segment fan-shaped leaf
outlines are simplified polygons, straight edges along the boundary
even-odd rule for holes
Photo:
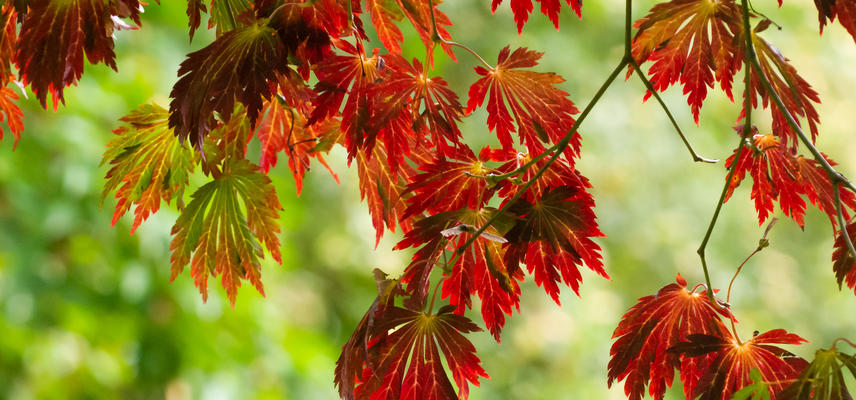
[[[207,282],[209,275],[215,276],[219,274],[230,301],[234,305],[241,278],[250,281],[260,293],[264,294],[260,276],[260,259],[265,257],[260,243],[268,249],[275,260],[281,263],[278,235],[279,229],[276,220],[281,207],[271,183],[267,176],[259,172],[257,167],[247,161],[228,158],[221,175],[197,190],[192,196],[192,200],[182,212],[172,229],[173,239],[170,246],[172,253],[171,261],[172,265],[171,281],[179,275],[187,264],[191,262],[191,274],[205,301],[207,297]]]

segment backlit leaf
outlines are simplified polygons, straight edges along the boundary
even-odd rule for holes
[[[838,229],[837,215],[834,203],[835,194],[828,174],[815,160],[796,155],[777,135],[755,135],[752,140],[753,147],[743,149],[726,197],[726,202],[736,187],[742,182],[748,170],[753,180],[752,196],[759,218],[759,226],[767,219],[772,211],[774,201],[779,201],[780,208],[784,214],[790,217],[802,227],[806,204],[803,196],[829,217],[834,230]],[[838,187],[843,206],[842,211],[845,219],[850,219],[848,209],[856,209],[856,195],[842,187]],[[726,167],[730,167],[734,161],[734,154],[726,162]],[[826,158],[832,166],[835,162]]]
[[[168,126],[168,111],[155,104],[142,106],[119,120],[126,124],[112,131],[118,136],[110,141],[103,156],[102,165],[109,162],[111,167],[107,174],[101,198],[102,204],[108,193],[115,191],[115,196],[118,200],[113,217],[113,225],[133,204],[135,217],[132,224],[131,233],[150,215],[158,211],[162,200],[168,203],[175,197],[178,208],[184,207],[183,198],[184,190],[188,182],[188,174],[194,170],[194,155],[192,150],[177,140]]]
[[[546,148],[544,142],[555,143],[566,135],[574,123],[572,115],[578,112],[573,103],[567,99],[567,93],[554,86],[564,81],[559,75],[552,73],[542,73],[519,69],[535,66],[543,54],[520,47],[511,53],[509,47],[505,47],[500,52],[497,65],[492,71],[479,66],[475,68],[476,72],[483,77],[470,87],[466,113],[471,113],[484,102],[484,98],[488,95],[488,128],[495,131],[504,149],[512,149],[513,143],[510,133],[515,131],[514,122],[521,141],[532,154],[539,154]],[[572,151],[568,150],[568,157],[573,156]]]
[[[663,287],[654,295],[641,298],[622,318],[613,335],[616,340],[610,351],[611,358],[608,365],[608,385],[612,385],[613,381],[625,381],[624,390],[629,399],[638,400],[644,398],[646,385],[650,395],[657,400],[663,399],[666,388],[671,386],[675,368],[679,370],[687,398],[691,398],[699,382],[700,375],[713,359],[712,357],[681,357],[678,353],[666,351],[684,340],[691,334],[728,335],[727,329],[720,318],[730,318],[728,311],[716,308],[704,291],[688,290],[686,281],[678,274],[677,282]]]
[[[371,21],[377,33],[378,38],[390,53],[397,54],[401,52],[401,44],[403,41],[403,36],[400,30],[396,25],[396,21],[402,21],[404,16],[395,0],[366,0],[366,9],[370,13]]]
[[[791,353],[771,344],[800,344],[806,342],[803,338],[782,329],[777,329],[760,334],[742,343],[738,343],[731,335],[729,331],[725,331],[723,335],[693,334],[687,336],[685,340],[669,349],[668,353],[681,354],[686,358],[714,357],[713,361],[706,367],[692,396],[701,400],[729,400],[734,393],[751,383],[750,373],[754,368],[759,370],[763,381],[769,384],[768,389],[772,399],[777,399],[775,393],[789,384],[808,366],[807,362]]]
[[[760,22],[752,32],[752,38],[758,59],[763,71],[776,93],[792,116],[799,122],[800,117],[806,118],[811,133],[812,141],[817,137],[819,117],[813,103],[820,103],[819,96],[809,83],[802,78],[778,49],[759,35],[770,23],[767,19]],[[757,106],[756,94],[761,97],[763,107],[770,107],[773,121],[772,126],[773,133],[780,137],[789,146],[795,148],[798,141],[796,133],[792,131],[784,115],[778,109],[767,90],[763,87],[757,73],[753,73],[751,81],[752,99],[753,108]]]
[[[516,223],[506,235],[509,244],[506,255],[507,267],[510,271],[515,271],[521,262],[525,263],[529,272],[533,274],[536,282],[559,304],[559,289],[557,284],[562,281],[577,293],[582,278],[577,267],[583,264],[603,277],[609,278],[604,269],[599,247],[590,237],[604,236],[598,228],[593,210],[594,201],[584,189],[579,187],[561,186],[545,192],[538,200],[532,203],[522,199],[510,206],[509,211],[516,216]]]
[[[415,170],[405,163],[396,175],[384,161],[387,157],[386,150],[382,143],[378,143],[372,150],[373,155],[369,157],[363,149],[358,150],[356,159],[359,181],[361,199],[367,202],[373,225],[376,232],[376,246],[387,228],[394,233],[397,222],[403,231],[411,230],[410,218],[402,218],[406,207],[405,201],[407,197],[405,194],[407,178],[416,174]]]
[[[741,20],[740,7],[732,0],[715,1],[705,0],[673,0],[655,5],[647,16],[637,21],[635,26],[638,30],[632,42],[632,55],[640,65],[648,61],[652,62],[649,72],[651,83],[656,90],[663,91],[680,80],[695,120],[698,124],[699,111],[708,89],[714,87],[714,81],[719,82],[722,89],[732,98],[731,89],[734,75],[740,67],[742,55],[737,54]],[[652,94],[648,93],[646,99]]]
[[[368,350],[369,355],[360,379],[362,383],[354,391],[356,399],[388,400],[409,399],[467,399],[469,392],[469,384],[479,385],[479,377],[489,378],[481,366],[474,347],[462,334],[482,330],[464,316],[451,314],[453,307],[447,306],[432,314],[395,307],[387,307],[380,317],[376,314],[369,341],[372,345]],[[444,361],[458,389],[457,394],[444,368]]]
[[[171,262],[172,266],[171,281],[179,275],[187,264],[191,263],[191,274],[205,301],[207,297],[207,281],[209,276],[220,275],[222,284],[233,307],[242,278],[247,280],[255,286],[260,293],[264,294],[262,283],[260,279],[261,269],[260,259],[264,258],[263,245],[270,251],[273,258],[281,263],[278,238],[279,228],[276,220],[281,207],[270,179],[259,171],[257,167],[247,161],[228,158],[221,175],[200,188],[193,194],[191,202],[185,207],[172,229],[173,239],[170,246],[172,253]]]
[[[533,5],[532,0],[510,0],[511,8],[514,14],[514,19],[518,29],[518,33],[522,33],[523,26],[528,20],[529,16],[533,11]],[[537,0],[541,5],[541,12],[549,18],[557,30],[559,29],[559,17],[561,10],[561,0]],[[576,15],[581,18],[581,14],[582,0],[565,0],[568,6],[570,6]],[[492,12],[495,12],[498,7],[502,2],[502,0],[492,0],[491,5]]]

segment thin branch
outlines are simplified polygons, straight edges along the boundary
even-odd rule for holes
[[[629,60],[631,65],[640,79],[649,91],[659,103],[666,114],[672,125],[689,152],[695,162],[713,163],[717,163],[719,159],[709,159],[698,155],[693,148],[677,123],[669,109],[661,97],[648,78],[643,73],[638,63],[631,57]]]
[[[839,186],[841,182],[835,181],[833,184],[833,189],[835,196],[835,204],[838,222],[840,227],[841,234],[844,238],[851,256],[856,260],[856,251],[853,244],[843,216],[840,194]],[[844,258],[846,261],[846,254]]]
[[[744,122],[743,131],[736,149],[736,154],[729,169],[722,191],[713,215],[701,244],[697,251],[701,261],[707,285],[712,288],[709,271],[707,265],[705,254],[705,250],[722,207],[727,193],[744,147],[744,141],[752,134],[751,117],[751,98],[750,85],[751,73],[748,65],[744,68],[745,72],[744,82],[745,86],[744,93]],[[712,303],[718,305],[712,290],[708,290],[707,294]]]
[[[537,181],[541,176],[558,158],[568,146],[572,137],[577,131],[579,127],[593,108],[598,102],[607,89],[619,74],[627,65],[627,61],[622,59],[591,100],[570,129],[556,146],[549,160],[535,173],[533,177],[522,186],[508,202],[495,213],[461,246],[456,251],[456,257],[463,254],[464,250],[468,247],[501,215],[527,191],[535,181]],[[541,154],[547,153],[547,150]]]

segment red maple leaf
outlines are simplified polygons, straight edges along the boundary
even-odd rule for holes
[[[385,228],[394,233],[397,221],[403,231],[411,230],[410,218],[403,218],[406,207],[406,186],[407,178],[417,173],[409,164],[404,163],[397,173],[389,168],[388,164],[382,161],[387,158],[387,152],[385,147],[381,142],[374,146],[371,157],[362,149],[358,150],[356,158],[357,165],[361,199],[366,200],[376,233],[376,246],[383,235]]]
[[[491,226],[456,258],[454,264],[445,267],[442,289],[442,298],[448,298],[450,303],[456,307],[456,313],[461,314],[468,308],[472,307],[471,295],[477,294],[482,301],[481,312],[487,328],[499,343],[500,333],[505,321],[505,314],[510,315],[513,307],[518,307],[520,290],[517,281],[522,279],[522,273],[509,273],[504,262],[505,250],[502,245],[504,229],[508,226],[511,218],[503,215],[499,222]],[[453,250],[459,248],[470,238],[477,228],[483,225],[497,210],[491,209],[482,209],[478,210],[466,209],[444,212],[425,218],[415,223],[413,227],[395,247],[395,249],[423,246],[426,251],[420,250],[403,275],[407,276],[426,276],[444,250]]]
[[[810,202],[827,215],[832,225],[834,230],[838,229],[837,211],[835,205],[835,195],[829,175],[816,160],[801,156],[797,156],[794,161],[798,168],[800,179],[803,186],[803,190],[806,194]],[[843,218],[847,221],[850,217],[848,209],[856,210],[856,197],[853,192],[846,189],[843,185],[839,185],[838,188],[841,201]],[[823,154],[822,154],[828,163],[833,166],[837,164]]]
[[[306,117],[297,109],[283,104],[279,97],[275,96],[266,102],[261,112],[263,116],[256,128],[256,134],[261,143],[260,169],[266,174],[277,161],[277,154],[284,151],[288,157],[288,164],[295,180],[297,195],[301,194],[303,177],[309,168],[310,159],[315,158],[327,169],[338,183],[338,176],[333,172],[320,152],[315,151],[317,140],[329,132],[339,129],[339,123],[334,119],[328,119],[310,126],[306,126]]]
[[[669,349],[668,353],[679,354],[689,358],[704,357],[713,357],[712,361],[706,366],[696,388],[692,393],[692,397],[702,400],[729,400],[736,391],[751,383],[750,372],[754,368],[760,371],[763,381],[767,384],[771,399],[775,400],[777,392],[788,386],[808,366],[808,362],[779,347],[769,344],[790,344],[797,345],[807,341],[796,334],[789,333],[782,329],[775,329],[756,336],[741,344],[726,330],[723,335],[694,334],[686,336],[686,340]]]
[[[755,135],[753,138],[754,148],[744,148],[734,174],[725,200],[729,199],[734,188],[738,187],[748,170],[753,180],[751,196],[754,200],[759,219],[759,225],[764,223],[773,209],[773,201],[778,199],[780,208],[785,215],[790,217],[802,228],[806,204],[800,195],[804,193],[792,151],[784,145],[779,138],[773,135]],[[730,169],[734,154],[726,162],[726,167]]]
[[[475,353],[475,347],[461,334],[482,331],[466,317],[452,313],[454,306],[445,306],[433,315],[396,307],[386,311],[383,319],[375,324],[373,335],[383,335],[372,348],[377,348],[378,356],[363,372],[362,379],[364,383],[356,388],[357,398],[369,398],[373,400],[424,399],[467,399],[469,392],[469,383],[479,386],[479,377],[489,378]],[[444,359],[459,391],[457,395],[443,367]]]
[[[528,271],[534,275],[536,284],[540,285],[559,305],[559,289],[557,283],[563,281],[577,293],[582,278],[577,266],[583,264],[603,277],[609,278],[603,267],[599,246],[589,238],[603,235],[598,228],[593,210],[595,200],[581,187],[562,186],[545,191],[535,203],[520,199],[509,207],[509,212],[517,216],[515,224],[505,236],[509,242],[506,257],[508,271],[516,271],[521,261],[525,262]]]
[[[708,89],[713,87],[715,80],[732,100],[731,89],[734,75],[740,67],[742,60],[739,54],[736,34],[740,32],[741,16],[739,7],[733,0],[717,1],[695,0],[673,0],[655,5],[647,16],[637,21],[634,26],[639,29],[632,42],[632,55],[640,65],[648,61],[654,62],[649,70],[651,83],[656,90],[663,91],[680,79],[695,120],[698,124],[699,111]],[[652,94],[647,92],[646,99]]]
[[[367,148],[366,138],[364,133],[370,118],[370,103],[372,99],[367,93],[378,77],[384,63],[377,53],[377,49],[371,57],[366,57],[362,45],[358,48],[353,46],[346,42],[342,42],[342,49],[350,55],[333,55],[316,65],[315,72],[319,81],[314,88],[319,94],[315,102],[315,108],[309,119],[309,124],[338,115],[341,107],[342,124],[341,128],[345,135],[345,143],[350,159],[355,157],[359,148]],[[346,103],[342,109],[342,102]]]
[[[411,177],[407,190],[414,194],[408,201],[408,206],[403,218],[409,218],[427,211],[433,214],[448,211],[454,211],[466,207],[473,209],[480,209],[490,198],[494,189],[489,189],[486,180],[482,177],[490,172],[482,160],[477,159],[470,149],[465,146],[451,150],[453,154],[448,158],[440,158],[419,166],[420,173]]]
[[[686,281],[678,274],[676,284],[670,284],[660,289],[657,294],[641,298],[622,318],[613,335],[616,340],[610,351],[611,359],[608,365],[608,385],[612,385],[613,381],[625,380],[625,394],[632,400],[643,399],[647,384],[649,394],[656,400],[663,399],[666,388],[672,384],[675,369],[679,369],[687,398],[691,398],[699,381],[700,375],[713,358],[709,357],[695,358],[681,357],[679,353],[666,351],[687,338],[691,334],[728,335],[727,329],[720,318],[730,318],[729,312],[714,305],[704,291],[688,290]]]
[[[372,24],[375,28],[378,38],[390,53],[398,55],[401,51],[401,44],[403,41],[403,36],[400,30],[396,25],[396,21],[402,21],[404,16],[395,0],[366,0],[366,7],[370,15]]]
[[[414,59],[412,64],[407,62],[403,57],[394,55],[385,58],[387,68],[392,72],[383,81],[373,88],[372,95],[378,99],[372,112],[372,125],[376,125],[376,130],[388,130],[389,122],[404,113],[408,114],[402,121],[406,129],[401,132],[388,132],[400,136],[408,135],[412,128],[420,137],[429,136],[430,144],[438,148],[439,155],[451,154],[452,148],[460,146],[461,133],[457,126],[464,112],[456,94],[448,87],[448,83],[441,77],[428,77],[423,66],[418,60]]]
[[[487,123],[490,130],[496,129],[497,136],[504,149],[512,149],[513,143],[510,133],[515,131],[514,121],[522,144],[526,146],[531,154],[540,154],[545,148],[544,143],[557,142],[566,135],[575,122],[572,116],[578,112],[573,103],[567,98],[568,94],[553,86],[564,81],[559,75],[552,73],[542,73],[519,69],[535,66],[543,53],[520,48],[511,53],[509,47],[505,47],[499,53],[497,66],[491,71],[480,66],[475,68],[476,72],[483,77],[470,87],[466,113],[471,113],[484,102],[484,97],[489,96],[487,106],[488,116]],[[567,154],[569,158],[574,155],[569,149]]]
[[[47,94],[51,94],[55,111],[60,102],[64,103],[63,91],[65,87],[77,83],[82,76],[84,65],[84,54],[89,62],[93,64],[102,62],[116,70],[113,36],[114,30],[133,28],[115,17],[131,18],[138,26],[141,3],[137,0],[119,0],[106,2],[102,0],[85,0],[69,1],[33,0],[29,2],[29,11],[22,23],[19,42],[15,56],[15,63],[18,69],[22,83],[30,86],[43,107],[47,108]]]
[[[444,40],[449,40],[451,37],[445,26],[453,25],[447,15],[437,8],[443,2],[440,0],[395,0],[400,8],[416,30],[420,38],[428,51],[426,61],[429,66],[433,66],[433,49],[435,45],[434,34],[434,26],[436,25],[437,35]],[[450,45],[442,41],[438,43],[444,51],[453,61],[457,61]],[[429,5],[433,4],[433,10]]]
[[[518,29],[518,34],[522,33],[523,26],[528,20],[529,16],[533,11],[533,4],[531,0],[510,0],[511,8],[514,14],[514,18]],[[541,12],[549,18],[557,30],[559,29],[559,17],[561,9],[561,4],[560,0],[538,0],[541,5]],[[582,0],[565,0],[579,18],[581,18],[581,14]],[[498,7],[502,2],[502,0],[492,0],[491,7],[493,13]]]

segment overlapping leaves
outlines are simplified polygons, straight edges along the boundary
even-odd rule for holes
[[[462,313],[473,306],[471,296],[477,294],[481,300],[481,313],[488,329],[494,336],[496,340],[500,341],[500,332],[505,323],[505,315],[509,315],[519,302],[520,289],[517,281],[522,279],[522,274],[507,270],[503,261],[505,254],[501,238],[510,225],[507,217],[504,223],[493,224],[455,259],[454,264],[446,266],[446,277],[442,286],[442,298],[448,298],[451,305],[456,306],[456,313]],[[419,246],[423,247],[405,271],[405,276],[416,276],[427,279],[436,262],[447,246],[451,249],[457,249],[469,240],[476,228],[483,225],[497,210],[488,208],[476,210],[465,208],[461,210],[442,212],[423,219],[415,223],[403,240],[396,245],[396,249]],[[418,279],[412,285],[417,287],[421,284]]]
[[[244,105],[251,124],[255,124],[263,105],[263,101],[274,95],[274,87],[269,83],[277,81],[276,72],[285,74],[288,68],[284,48],[275,30],[261,20],[248,25],[226,32],[209,45],[188,55],[177,72],[180,78],[171,91],[170,116],[170,125],[181,140],[188,138],[194,146],[201,147],[205,134],[215,126],[215,112],[228,121],[237,100]]]
[[[207,299],[207,277],[219,275],[232,305],[242,280],[247,280],[263,294],[260,259],[264,258],[263,244],[277,262],[281,262],[278,236],[279,228],[276,220],[281,207],[269,178],[258,171],[258,167],[245,160],[228,158],[220,175],[212,181],[201,187],[192,195],[192,200],[182,212],[172,229],[173,239],[170,246],[172,253],[171,261],[172,267],[171,279],[175,279],[189,262],[191,266],[190,272],[203,298]]]
[[[108,193],[115,191],[118,200],[113,217],[113,224],[134,205],[134,220],[132,225],[131,233],[151,214],[157,212],[162,201],[169,203],[174,197],[179,208],[184,207],[183,194],[188,181],[188,174],[194,170],[194,154],[189,148],[175,139],[173,132],[168,126],[168,111],[155,104],[142,106],[119,120],[126,124],[112,131],[117,135],[108,145],[102,160],[102,165],[109,162],[111,168],[107,173],[102,195],[102,204]]]
[[[319,139],[337,133],[340,124],[334,119],[327,119],[312,125],[306,125],[307,119],[299,109],[286,105],[277,95],[266,101],[262,111],[262,118],[257,125],[256,134],[261,143],[260,169],[266,173],[277,163],[278,153],[285,152],[288,159],[288,165],[294,178],[298,196],[302,190],[303,178],[309,168],[310,159],[314,158],[328,169],[338,183],[338,177],[329,166],[323,156],[323,152],[316,150]]]
[[[771,344],[787,344],[796,345],[806,342],[803,338],[782,329],[776,329],[755,336],[746,342],[740,343],[727,332],[725,336],[698,334],[687,335],[687,339],[669,349],[669,353],[675,353],[691,358],[706,357],[713,358],[701,376],[698,385],[692,393],[692,397],[704,400],[729,400],[735,392],[751,383],[750,373],[754,368],[759,371],[764,382],[769,383],[767,389],[772,399],[778,398],[776,394],[796,378],[809,365],[806,361],[783,349]]]

